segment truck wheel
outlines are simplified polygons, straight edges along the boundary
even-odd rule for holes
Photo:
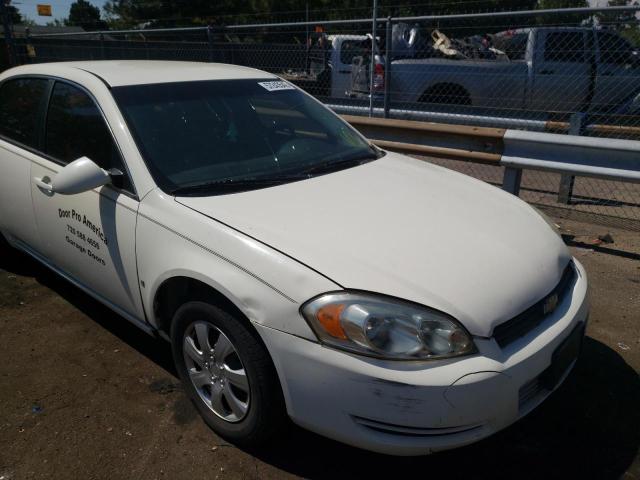
[[[278,432],[282,432],[288,424],[281,388],[269,354],[254,330],[239,319],[210,304],[202,302],[188,302],[178,309],[173,319],[171,335],[174,361],[185,390],[208,425],[219,435],[241,446],[250,447],[263,444]]]
[[[422,94],[419,100],[420,103],[424,103],[446,105],[452,105],[471,106],[472,102],[469,93],[462,86],[454,84],[439,84],[430,88]]]

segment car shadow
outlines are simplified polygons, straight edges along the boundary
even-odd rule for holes
[[[424,476],[443,475],[447,478],[612,478],[620,478],[637,457],[640,440],[640,379],[637,372],[616,352],[597,340],[587,337],[579,360],[565,383],[538,408],[522,420],[489,438],[470,446],[422,457],[395,457],[373,453],[338,443],[294,426],[282,440],[259,450],[244,450],[262,461],[287,472],[307,478],[378,477],[386,476],[393,478],[403,474]],[[114,313],[24,254],[0,257],[0,269],[20,275],[30,276],[62,297],[102,327],[177,378],[169,346],[165,341],[149,336],[124,319],[114,321]]]
[[[172,375],[177,378],[177,374],[174,367],[169,343],[157,337],[149,335],[136,326],[114,312],[28,255],[15,250],[9,250],[9,255],[0,255],[0,269],[18,275],[34,278],[37,282],[53,291],[88,317],[124,342],[131,346]],[[0,238],[0,250],[8,248],[2,244],[4,239]]]

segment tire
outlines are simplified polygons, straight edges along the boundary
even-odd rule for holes
[[[0,233],[0,253],[3,254],[15,253],[15,249],[10,245],[2,233],[1,231]]]
[[[287,429],[289,423],[278,378],[269,354],[260,340],[256,331],[243,319],[239,319],[208,303],[193,301],[185,304],[178,309],[173,319],[171,331],[172,348],[175,365],[186,392],[207,424],[220,436],[240,446],[253,447],[262,445]],[[202,348],[203,338],[211,348]]]
[[[471,99],[469,93],[461,86],[453,84],[439,84],[430,88],[420,97],[419,102],[423,103],[443,105],[470,106],[472,105]]]

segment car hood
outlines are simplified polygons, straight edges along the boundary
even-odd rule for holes
[[[520,313],[552,290],[559,281],[570,257],[562,240],[531,207],[517,198],[493,186],[447,169],[397,154],[389,153],[381,159],[356,167],[298,182],[247,192],[209,197],[179,197],[176,201],[261,241],[328,277],[344,288],[377,292],[417,302],[445,312],[460,320],[473,335],[489,336],[495,326]]]

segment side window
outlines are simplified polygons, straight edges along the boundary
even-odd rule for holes
[[[632,50],[628,42],[623,38],[612,33],[604,32],[598,32],[598,39],[601,63],[605,63],[623,65],[630,63],[631,61]]]
[[[47,88],[48,80],[44,79],[35,79],[21,78],[7,81],[0,86],[0,135],[29,147],[38,148],[39,110],[44,99]]]
[[[520,33],[512,36],[509,41],[505,42],[504,47],[498,49],[504,50],[510,60],[514,61],[517,60],[524,60],[526,55],[526,51],[529,37],[529,33]]]
[[[56,82],[50,99],[46,122],[45,145],[45,152],[65,164],[84,156],[88,157],[105,170],[115,168],[121,171],[126,175],[122,160],[109,130],[97,106],[89,95],[82,90],[69,84],[61,82]],[[121,178],[119,187],[131,191],[131,186],[127,178]]]
[[[370,51],[371,47],[371,41],[351,40],[344,40],[341,45],[340,58],[341,63],[347,65],[351,65],[354,57],[363,56],[363,57],[368,55]]]
[[[583,32],[549,32],[546,36],[544,51],[544,60],[551,62],[570,62],[581,63],[585,62],[585,49]]]

